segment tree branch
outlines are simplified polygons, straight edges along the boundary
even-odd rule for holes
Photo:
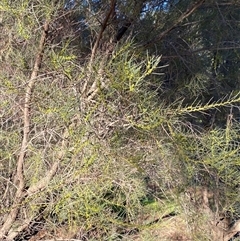
[[[34,65],[28,84],[26,88],[23,115],[24,122],[23,133],[23,137],[19,156],[17,164],[17,171],[16,175],[14,179],[14,183],[17,187],[17,189],[14,200],[13,206],[2,227],[0,230],[0,241],[4,238],[10,229],[17,216],[23,196],[24,189],[25,183],[24,178],[23,167],[25,154],[27,150],[29,134],[30,130],[30,110],[31,98],[35,81],[38,75],[39,70],[42,62],[43,53],[44,51],[44,47],[48,33],[49,23],[46,21],[43,27],[43,30],[39,44],[39,49],[35,61]]]
[[[239,232],[240,232],[240,220],[238,220],[230,229],[226,231],[224,236],[223,241],[228,241],[232,238]]]
[[[92,62],[96,54],[98,46],[99,46],[100,41],[102,38],[102,36],[107,26],[107,24],[110,18],[113,14],[115,10],[116,0],[111,0],[111,5],[109,11],[106,16],[102,24],[102,26],[97,38],[97,39],[93,47],[90,61],[90,67],[92,64]]]
[[[29,187],[29,189],[23,194],[25,194],[24,196],[25,198],[30,196],[44,189],[48,184],[55,174],[56,173],[59,161],[55,161],[57,162],[54,162],[48,173],[47,173],[45,177],[40,180],[35,184],[34,185]],[[12,240],[22,231],[29,226],[29,224],[33,221],[34,217],[29,217],[31,218],[27,218],[21,221],[21,225],[16,229],[10,230],[6,238],[8,239],[6,240]]]
[[[198,8],[203,4],[205,0],[201,0],[197,2],[192,6],[192,7],[188,9],[179,17],[175,23],[167,29],[153,39],[144,44],[145,47],[150,45],[157,41],[159,41],[163,39],[167,34],[175,28],[176,28],[178,24],[182,22],[182,21],[188,17]]]

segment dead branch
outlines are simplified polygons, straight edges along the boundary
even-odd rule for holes
[[[17,189],[14,200],[13,206],[4,223],[0,231],[0,241],[4,238],[10,229],[17,216],[23,196],[24,189],[25,183],[24,178],[23,167],[25,154],[27,150],[29,134],[30,130],[30,110],[31,98],[33,90],[34,85],[42,62],[43,53],[44,51],[44,47],[48,33],[49,23],[46,21],[43,27],[43,30],[39,44],[39,49],[37,54],[34,65],[28,84],[26,88],[23,115],[24,122],[23,133],[23,137],[19,156],[17,164],[17,170],[16,175],[14,179],[14,183],[17,187]]]

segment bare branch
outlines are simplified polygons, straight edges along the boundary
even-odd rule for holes
[[[23,113],[24,117],[23,137],[22,141],[21,148],[17,164],[17,172],[13,183],[17,186],[17,191],[15,195],[15,199],[13,205],[13,206],[2,227],[0,230],[0,239],[4,238],[10,229],[12,224],[16,218],[18,213],[23,196],[24,188],[25,184],[24,179],[23,166],[25,154],[27,150],[29,133],[30,129],[30,105],[32,93],[35,81],[38,75],[39,70],[41,65],[44,49],[44,47],[48,33],[49,23],[46,21],[43,27],[43,30],[39,44],[39,49],[37,54],[32,72],[26,89],[25,96],[24,108]]]

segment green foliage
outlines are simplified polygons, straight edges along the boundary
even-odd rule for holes
[[[175,4],[176,10],[169,6],[169,12],[156,10],[155,1],[149,2],[149,12],[144,15],[139,14],[141,6],[133,2],[128,6],[123,2],[118,2],[118,24],[111,19],[104,30],[99,21],[106,16],[106,10],[95,2],[81,3],[79,9],[63,12],[50,1],[24,1],[1,1],[0,6],[1,15],[4,19],[0,26],[3,37],[0,41],[1,47],[0,93],[1,97],[0,110],[1,123],[0,128],[0,168],[1,188],[6,191],[1,195],[2,216],[14,209],[15,194],[18,187],[13,179],[19,162],[19,152],[22,144],[24,121],[24,99],[38,51],[42,24],[46,18],[50,22],[49,36],[44,47],[44,55],[30,100],[30,130],[27,141],[27,149],[24,154],[23,174],[25,183],[24,194],[20,203],[16,222],[37,222],[38,217],[50,233],[62,226],[67,226],[68,231],[76,227],[75,235],[88,240],[129,240],[136,235],[144,240],[154,240],[154,236],[173,240],[180,236],[175,235],[178,231],[173,222],[179,223],[181,229],[194,240],[208,240],[208,233],[201,232],[209,217],[202,210],[201,203],[189,200],[183,195],[192,187],[208,187],[214,194],[214,198],[209,198],[210,213],[214,211],[216,215],[229,213],[236,221],[240,216],[239,205],[239,138],[238,105],[240,101],[238,76],[238,49],[217,50],[216,45],[223,49],[229,27],[220,34],[224,27],[218,23],[220,17],[230,18],[230,9],[221,17],[216,9],[203,12],[197,11],[179,26],[171,29],[163,41],[155,42],[155,48],[144,49],[141,44],[165,31],[175,23],[190,1]],[[116,45],[113,40],[114,29],[122,25],[127,16],[135,19],[131,24],[140,23],[135,31],[143,30],[132,40],[121,39]],[[28,190],[45,180],[52,165],[57,162],[58,167],[57,171],[44,187],[32,193]],[[91,38],[78,42],[77,34],[83,23],[73,21],[79,18],[86,20],[89,26],[84,26]],[[89,43],[99,36],[101,37],[97,52],[89,58]],[[215,20],[210,25],[216,30],[208,36],[209,27],[206,22],[213,17]],[[234,24],[234,30],[231,35],[235,41],[238,26]],[[206,115],[211,115],[211,122],[204,119]],[[164,231],[162,236],[156,235],[157,230]],[[211,124],[210,129],[204,128],[204,124]],[[153,26],[154,30],[149,33],[149,26]],[[168,224],[174,233],[169,234]],[[102,36],[97,34],[102,29]],[[238,16],[234,10],[234,17]],[[83,54],[80,50],[86,50]]]

